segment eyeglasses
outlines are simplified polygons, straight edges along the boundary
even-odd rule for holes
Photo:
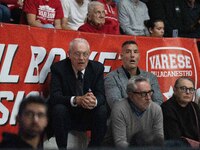
[[[32,111],[27,111],[23,112],[23,115],[28,118],[31,119],[35,118],[35,115],[36,117],[37,115],[38,119],[43,119],[47,117],[47,114],[41,112],[37,113]]]
[[[195,88],[188,88],[184,86],[180,86],[182,87],[177,87],[175,88],[179,88],[181,92],[187,93],[189,90],[189,93],[193,94],[195,92]]]
[[[152,96],[154,92],[154,90],[151,90],[147,92],[132,92],[132,93],[140,95],[142,97],[146,97],[148,95]]]

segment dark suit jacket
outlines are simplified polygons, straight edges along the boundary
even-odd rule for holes
[[[75,74],[73,70],[71,62],[69,58],[67,58],[52,65],[51,68],[51,81],[50,98],[50,102],[51,106],[58,104],[63,104],[67,106],[68,107],[72,107],[70,103],[70,100],[72,96],[76,96],[75,84],[76,78]],[[88,92],[90,88],[95,96],[96,96],[97,100],[97,106],[101,105],[105,103],[104,79],[104,65],[99,62],[89,60],[89,61],[84,74],[84,85],[83,90],[84,94]]]

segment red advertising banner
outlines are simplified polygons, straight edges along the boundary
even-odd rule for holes
[[[24,96],[31,94],[38,94],[48,98],[49,92],[50,67],[53,62],[61,60],[67,57],[69,42],[74,38],[79,37],[87,39],[91,46],[91,52],[90,59],[98,61],[104,64],[105,68],[105,74],[118,67],[121,65],[120,55],[122,43],[127,40],[135,40],[138,44],[141,55],[139,67],[150,72],[151,72],[157,76],[163,96],[164,100],[166,100],[172,95],[173,91],[172,87],[176,79],[181,76],[187,76],[192,78],[195,82],[195,86],[196,88],[200,87],[200,62],[198,50],[196,44],[196,39],[178,38],[157,38],[116,35],[85,33],[72,31],[38,28],[22,25],[0,24],[0,141],[2,132],[6,131],[9,132],[17,132],[16,116],[19,104]]]

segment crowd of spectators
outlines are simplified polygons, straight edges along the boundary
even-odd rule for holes
[[[163,103],[162,95],[160,91],[160,86],[155,75],[149,72],[143,71],[137,66],[140,58],[140,54],[138,46],[135,41],[123,41],[121,49],[122,66],[111,72],[104,77],[104,66],[99,62],[93,60],[89,60],[90,52],[90,46],[86,39],[80,38],[74,38],[69,45],[68,58],[55,63],[51,67],[50,99],[48,101],[48,108],[49,112],[47,115],[47,107],[43,99],[31,97],[27,100],[22,100],[17,117],[19,125],[19,130],[18,135],[4,133],[3,140],[0,146],[2,148],[41,148],[44,137],[49,131],[53,131],[53,135],[56,139],[56,143],[59,149],[63,149],[67,148],[68,133],[73,130],[78,131],[85,131],[90,130],[91,135],[88,147],[93,148],[105,146],[123,148],[138,146],[165,146],[165,142],[167,142],[166,146],[191,146],[188,140],[196,142],[195,148],[199,147],[200,127],[200,108],[193,100],[196,91],[194,81],[187,77],[181,77],[176,80],[173,87],[174,95],[168,100]],[[163,142],[159,145],[156,141]],[[168,143],[170,139],[173,143]],[[200,94],[197,90],[197,96]],[[44,129],[49,126],[48,130]],[[38,104],[38,100],[42,102]]]
[[[177,37],[200,38],[200,0],[59,0],[55,1],[49,0],[39,0],[35,1],[29,0],[0,0],[0,22],[20,24],[19,23],[27,24],[33,26],[40,27],[82,31],[87,32],[91,32],[113,34],[119,34],[162,37]],[[97,1],[103,4],[100,13],[92,10],[94,6],[89,5],[93,1]],[[163,30],[158,35],[152,34],[155,30]],[[95,22],[99,19],[102,25],[97,27]],[[155,24],[155,28],[153,28],[153,21],[157,21],[161,20]],[[151,23],[147,23],[147,19],[151,21]]]

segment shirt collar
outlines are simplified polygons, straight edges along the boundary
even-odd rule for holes
[[[77,77],[78,70],[76,69],[72,66],[74,72],[77,79],[78,75]],[[84,77],[85,70],[85,69],[81,71]]]
[[[125,66],[122,66],[123,69],[128,79],[132,78],[131,77],[130,73],[123,67]],[[138,69],[137,67],[136,75],[139,75],[140,73],[139,67]]]

